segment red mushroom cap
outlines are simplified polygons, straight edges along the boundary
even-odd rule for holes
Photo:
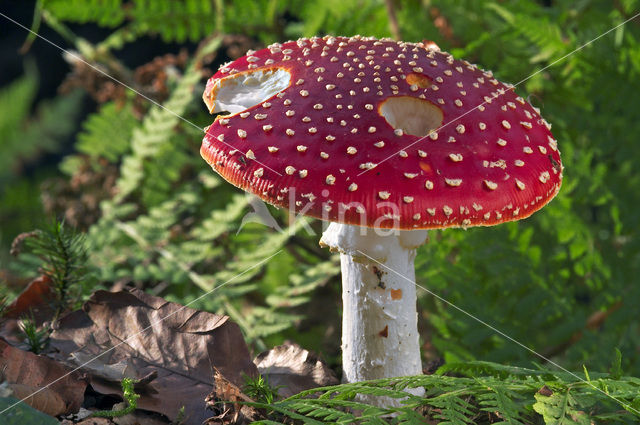
[[[275,91],[232,114],[217,117],[206,133],[201,149],[202,157],[225,179],[275,205],[326,220],[372,227],[411,229],[488,225],[525,218],[542,207],[558,193],[563,175],[560,155],[548,124],[531,105],[515,94],[511,87],[496,80],[491,73],[429,46],[383,39],[327,36],[275,44],[222,67],[208,82],[203,98],[212,111],[224,88],[233,86],[248,91],[253,83],[270,78],[269,86]]]

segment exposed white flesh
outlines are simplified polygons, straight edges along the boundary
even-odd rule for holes
[[[395,97],[390,97],[383,102],[379,108],[379,112],[394,129],[402,129],[404,133],[420,137],[428,135],[431,131],[436,129],[441,126],[443,119],[443,112],[436,106],[428,101],[407,96],[399,96]]]
[[[216,113],[226,111],[232,114],[238,113],[267,100],[279,92],[288,87],[290,83],[291,75],[287,71],[280,69],[269,69],[237,74],[218,81],[217,86],[213,88],[215,95],[211,111],[212,113]]]
[[[422,368],[417,321],[414,262],[417,247],[426,242],[427,230],[402,231],[380,237],[374,229],[366,229],[356,226],[331,223],[321,238],[320,244],[340,253],[341,261],[343,305],[342,353],[343,359],[343,381],[355,382],[372,379],[422,374]],[[383,397],[363,396],[365,400],[380,406],[399,405],[400,400]],[[409,391],[417,395],[423,395],[422,388]],[[367,231],[363,236],[361,230]]]

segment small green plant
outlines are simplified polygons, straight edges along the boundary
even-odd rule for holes
[[[108,418],[119,417],[126,415],[134,411],[137,407],[137,401],[140,397],[140,395],[136,394],[134,386],[137,381],[130,378],[125,378],[121,380],[121,385],[123,392],[123,398],[127,405],[124,409],[116,410],[107,410],[97,411],[93,413],[93,417],[104,417]]]
[[[9,303],[9,300],[5,282],[0,283],[0,323],[3,319],[3,317],[5,312],[8,307]]]
[[[30,351],[36,354],[38,354],[42,352],[48,343],[49,329],[43,328],[39,329],[33,316],[28,316],[21,319],[19,323],[20,329],[24,336]]]
[[[260,403],[268,405],[272,404],[278,397],[278,389],[280,386],[275,387],[270,385],[266,376],[258,375],[256,378],[245,376],[245,383],[243,389],[243,391],[246,395]]]
[[[181,425],[184,421],[186,417],[185,414],[185,406],[182,406],[178,411],[178,412],[174,421],[171,422],[171,425]]]
[[[53,322],[57,320],[60,316],[82,293],[82,284],[88,280],[87,257],[84,235],[76,232],[68,227],[63,222],[55,220],[47,229],[35,231],[31,237],[27,238],[26,243],[32,254],[36,255],[42,262],[41,272],[50,278],[55,293]]]

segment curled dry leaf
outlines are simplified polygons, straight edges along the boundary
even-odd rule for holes
[[[12,303],[8,305],[3,317],[9,319],[18,319],[26,315],[33,314],[38,323],[51,318],[53,311],[51,304],[55,297],[55,293],[52,287],[50,277],[43,275],[30,282],[28,286],[24,289]]]
[[[44,322],[50,320],[54,313],[53,302],[55,299],[55,292],[51,285],[51,281],[49,277],[42,275],[29,283],[26,287],[4,310],[0,322],[0,338],[3,338],[12,345],[26,348],[23,343],[24,337],[20,329],[19,323],[21,318],[28,317],[33,317],[38,327]]]
[[[206,401],[207,407],[212,411],[213,415],[205,423],[205,425],[243,425],[251,423],[261,417],[260,412],[252,406],[245,405],[240,403],[254,401],[242,392],[240,388],[228,380],[216,369],[214,373],[214,384],[212,392],[207,396]]]
[[[136,290],[117,292],[98,291],[84,304],[83,310],[74,312],[62,318],[57,329],[51,336],[50,347],[56,350],[53,357],[76,366],[85,364],[87,359],[103,354],[94,361],[106,369],[109,373],[97,373],[99,366],[86,369],[93,389],[104,394],[120,395],[120,382],[112,380],[120,369],[124,375],[135,375],[136,379],[145,378],[145,385],[135,388],[140,395],[137,407],[163,414],[175,421],[182,406],[186,409],[184,424],[200,424],[210,416],[205,407],[205,398],[211,391],[215,366],[227,379],[237,385],[241,385],[244,375],[255,376],[257,371],[249,356],[249,352],[238,326],[226,317],[191,309]]]
[[[83,401],[86,384],[79,373],[73,373],[66,376],[69,371],[66,367],[46,357],[23,351],[8,344],[4,339],[0,339],[0,369],[1,373],[0,380],[7,381],[12,392],[12,396],[18,399],[26,398],[25,402],[36,409],[51,416],[55,416],[72,413],[78,411]],[[58,381],[50,385],[53,381]]]
[[[315,354],[292,343],[286,343],[258,355],[254,361],[261,375],[265,376],[271,386],[278,387],[278,394],[284,398],[298,393],[304,390],[321,386],[336,385],[339,381],[331,369]]]
[[[36,231],[29,232],[25,232],[21,233],[12,240],[10,251],[10,255],[17,257],[22,252],[22,248],[26,240],[30,238],[37,237],[39,233]]]

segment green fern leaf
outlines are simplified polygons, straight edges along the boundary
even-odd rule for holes
[[[121,176],[117,183],[120,192],[115,198],[115,202],[120,202],[137,188],[144,175],[143,162],[150,159],[159,154],[163,146],[169,142],[174,128],[180,121],[179,115],[184,114],[188,104],[192,101],[194,86],[200,79],[200,72],[192,65],[186,71],[163,108],[153,106],[150,111],[145,117],[140,127],[134,128],[131,141],[132,155],[125,157],[121,170]]]
[[[501,418],[503,424],[516,425],[524,424],[522,416],[522,404],[521,395],[497,383],[487,388],[488,392],[478,394],[476,398],[480,407],[480,410],[492,413]]]
[[[43,5],[45,9],[61,20],[78,23],[83,23],[94,22],[101,26],[114,27],[122,23],[125,17],[125,9],[122,4],[122,0],[45,0]]]
[[[62,143],[74,130],[77,118],[80,112],[83,94],[79,91],[73,91],[66,96],[40,102],[34,115],[29,116],[30,109],[36,92],[38,80],[34,70],[30,70],[22,77],[0,90],[0,184],[10,178],[16,167],[35,160],[44,152],[55,152],[61,148]]]
[[[138,32],[146,32],[160,35],[165,42],[184,42],[188,40],[197,42],[213,33],[215,25],[215,16],[212,6],[212,2],[208,0],[187,0],[180,2],[168,0],[135,0],[128,12],[129,16],[136,24]]]
[[[542,415],[546,425],[590,425],[590,421],[588,416],[585,412],[576,409],[576,401],[568,389],[563,391],[555,391],[552,395],[548,396],[537,393],[535,395],[536,403],[533,404],[533,409],[537,412]]]
[[[121,156],[129,150],[129,142],[131,133],[137,122],[133,115],[132,107],[128,102],[125,106],[119,107],[114,102],[110,102],[103,105],[98,112],[91,114],[83,124],[83,130],[78,136],[76,148],[79,152],[86,154],[94,159],[102,157],[112,162],[117,162]]]
[[[441,410],[433,416],[442,420],[439,424],[454,425],[473,423],[474,409],[473,405],[461,397],[451,393],[449,394],[445,394],[428,399],[428,404]]]

